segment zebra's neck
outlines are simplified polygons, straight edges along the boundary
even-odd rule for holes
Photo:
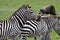
[[[23,9],[19,9],[12,15],[13,16],[9,19],[12,20],[18,21],[18,22],[21,27],[24,23],[25,25],[26,20],[24,16],[24,14]]]

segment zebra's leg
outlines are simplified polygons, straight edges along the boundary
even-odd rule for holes
[[[51,40],[50,35],[51,34],[46,34],[48,35],[45,35],[44,39],[45,37],[45,40]]]
[[[7,38],[5,39],[1,39],[3,40],[7,40]]]
[[[11,40],[20,40],[20,37],[18,36],[14,37],[12,37]]]
[[[26,36],[22,36],[22,40],[27,40],[27,37]]]
[[[35,35],[34,40],[37,40],[37,37]]]
[[[6,36],[2,36],[0,40],[7,40],[7,37]]]
[[[22,35],[22,40],[27,40],[27,36],[26,35]]]
[[[1,37],[0,40],[7,40],[7,37]]]
[[[7,38],[3,39],[6,40],[7,40]]]
[[[51,40],[50,35],[51,34],[48,34],[40,36],[40,40]]]
[[[13,39],[15,40],[20,40],[20,36],[19,38],[18,36]]]
[[[20,40],[21,36],[22,35],[16,35],[18,36],[13,35],[15,36],[10,36],[8,37],[12,40]]]

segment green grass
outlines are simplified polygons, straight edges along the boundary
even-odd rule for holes
[[[13,10],[14,9],[17,9],[23,5],[23,4],[27,4],[31,5],[33,10],[37,13],[39,13],[39,9],[43,7],[43,6],[50,5],[54,5],[56,10],[56,14],[59,16],[60,16],[59,12],[60,14],[60,0],[0,0],[0,9],[6,9],[4,8],[8,9],[12,9],[12,10],[4,10],[0,10],[0,20],[5,20],[9,18],[14,12],[15,11],[17,10]],[[51,34],[51,40],[60,40],[60,36],[58,36],[56,32],[53,30]],[[32,38],[31,38],[27,40],[32,40]]]

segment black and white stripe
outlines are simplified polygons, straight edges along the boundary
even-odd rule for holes
[[[27,20],[36,20],[37,18],[36,14],[33,12],[34,11],[30,9],[29,5],[24,5],[16,11],[8,20],[0,21],[0,40],[6,40],[4,39],[8,37],[12,39],[10,40],[20,40],[19,37],[20,39],[19,35],[20,37],[23,26]]]
[[[26,21],[26,24],[22,27],[25,27],[21,30],[24,30],[22,32],[22,36],[23,36],[22,40],[27,40],[27,37],[34,37],[38,36],[38,27],[39,29],[38,25],[39,26],[37,21],[31,21],[33,20],[29,21]],[[35,38],[35,40],[36,40],[36,39]]]

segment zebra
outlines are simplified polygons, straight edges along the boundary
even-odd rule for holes
[[[8,20],[0,20],[0,40],[5,40],[6,37],[7,39],[7,37],[11,39],[12,40],[20,40],[20,37],[23,26],[27,20],[36,20],[37,18],[37,14],[33,11],[29,5],[24,5],[21,7],[16,11],[14,13]]]
[[[40,35],[42,35],[41,31],[42,31],[44,25],[45,27],[45,24],[47,28],[47,25],[46,22],[41,19],[38,21],[36,20],[26,21],[26,23],[23,27],[25,28],[21,29],[24,31],[20,32],[23,34],[20,35],[24,36],[22,38],[22,40],[27,40],[28,37],[32,37],[37,38],[38,35],[40,39]],[[44,32],[46,32],[45,30]],[[35,40],[37,40],[36,38]],[[42,28],[41,29],[41,27],[42,27]],[[43,34],[44,34],[44,33],[43,32]]]
[[[44,16],[44,14],[50,14],[52,16],[45,18],[47,19],[43,18],[43,20],[47,23],[48,27],[47,28],[49,29],[46,34],[44,34],[41,38],[41,40],[50,40],[50,32],[52,28],[58,33],[59,36],[60,34],[60,25],[59,21],[60,17],[57,17],[55,11],[55,9],[53,5],[49,5],[51,6],[48,6],[44,8],[40,9],[41,14]]]

